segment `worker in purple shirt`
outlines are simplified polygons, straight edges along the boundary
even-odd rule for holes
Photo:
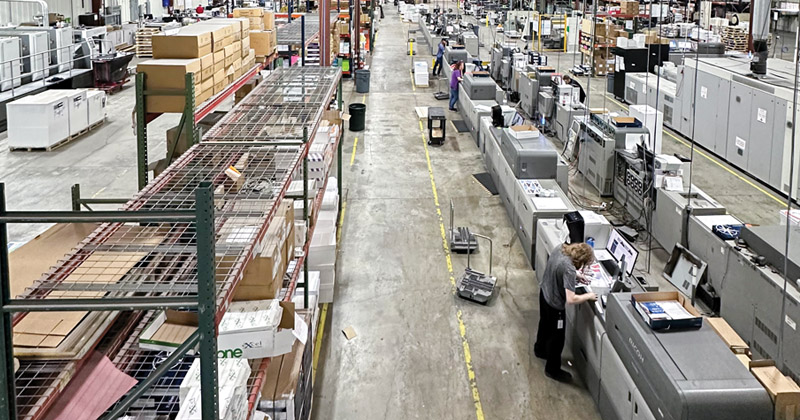
[[[459,83],[462,79],[462,75],[464,64],[462,61],[458,61],[453,67],[453,71],[451,75],[450,88],[450,95],[449,110],[456,111],[455,107],[454,107],[458,99],[459,90],[458,89]]]
[[[433,67],[433,76],[437,76],[441,75],[442,68],[443,56],[445,48],[447,41],[443,38],[438,46],[438,51],[437,51],[435,63]]]

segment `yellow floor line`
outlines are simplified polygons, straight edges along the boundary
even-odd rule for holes
[[[95,198],[100,194],[107,188],[105,187],[102,188],[95,193],[92,197],[93,198]]]
[[[342,207],[340,215],[338,227],[337,232],[337,246],[339,242],[341,237],[342,228],[344,220],[344,215],[345,215],[347,203],[345,199],[343,202],[342,200]]]
[[[353,147],[352,153],[351,155],[350,166],[353,166],[355,160],[357,147],[358,139],[358,137],[355,137]]]
[[[416,91],[416,87],[414,81],[413,74],[412,70],[409,70],[409,72],[411,80],[412,87],[413,91]]]
[[[324,303],[322,307],[320,316],[316,342],[314,346],[314,350],[312,364],[312,383],[314,382],[316,375],[317,368],[322,345],[323,338],[326,321],[327,314],[328,310],[328,303]]]
[[[694,152],[710,161],[719,167],[723,169],[743,182],[780,204],[784,205],[786,201],[779,198],[762,187],[747,179],[708,154],[696,147],[695,147]],[[691,149],[691,144],[667,131],[668,130],[663,130],[663,132],[687,148]],[[630,109],[625,105],[607,95],[606,96],[607,98],[621,107],[626,110]]]
[[[441,209],[434,177],[430,155],[425,136],[422,122],[420,120],[419,124],[421,136],[426,158],[430,181],[439,224],[439,228],[444,252],[446,257],[446,261],[453,295],[455,292],[455,280],[451,257]],[[459,308],[456,312],[465,364],[467,371],[477,420],[484,420],[484,415],[478,389],[476,375],[473,367],[470,347],[468,342],[466,326],[462,317],[462,312]]]
[[[362,98],[362,103],[364,103],[365,105],[366,101],[366,95],[363,95]]]

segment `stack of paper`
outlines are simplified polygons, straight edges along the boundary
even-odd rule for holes
[[[219,420],[246,420],[248,413],[247,381],[251,372],[249,364],[245,359],[218,359]],[[201,420],[202,409],[200,374],[200,359],[196,358],[180,386],[179,394],[180,410],[175,420]]]
[[[414,61],[414,82],[416,86],[427,87],[429,85],[428,61]]]
[[[653,302],[639,302],[637,303],[642,313],[647,315],[652,320],[675,320],[695,318],[696,317],[687,311],[679,301],[655,301]]]

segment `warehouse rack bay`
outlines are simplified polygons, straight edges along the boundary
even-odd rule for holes
[[[284,200],[302,200],[302,220],[305,227],[305,241],[293,248],[276,299],[297,307],[295,315],[310,328],[294,328],[307,332],[305,353],[310,354],[317,309],[309,301],[309,252],[332,166],[338,167],[337,188],[341,192],[341,70],[334,68],[294,68],[274,70],[199,140],[195,124],[207,109],[194,110],[192,89],[178,93],[187,99],[182,127],[194,135],[195,143],[152,180],[148,180],[146,122],[145,95],[177,92],[150,92],[144,88],[144,77],[137,78],[140,191],[117,211],[80,211],[81,207],[95,202],[73,193],[73,211],[7,211],[3,184],[0,184],[0,261],[2,281],[0,365],[0,417],[30,420],[44,418],[95,356],[104,356],[118,369],[139,382],[105,412],[103,419],[114,419],[127,414],[175,415],[180,409],[176,399],[183,377],[196,357],[200,362],[200,405],[197,418],[205,420],[223,418],[218,376],[218,328],[244,278],[247,264],[255,258],[272,225],[288,210]],[[98,223],[80,244],[16,298],[12,298],[6,225],[13,223]],[[13,358],[16,333],[11,326],[43,319],[38,316],[55,311],[73,314],[80,337],[63,340],[57,351],[34,358]],[[165,310],[196,310],[197,328],[172,353],[141,348],[139,339],[148,325]],[[271,357],[248,359],[251,373],[246,382],[247,419],[258,405]],[[329,164],[311,180],[309,168],[315,137],[323,128],[332,134],[325,144]],[[310,385],[308,395],[299,410],[307,415],[310,410]],[[303,369],[299,383],[309,384],[311,369]]]

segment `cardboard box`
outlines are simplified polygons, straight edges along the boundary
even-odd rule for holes
[[[654,330],[669,329],[675,329],[698,328],[702,326],[703,317],[682,294],[676,291],[674,292],[661,292],[635,293],[631,295],[631,302],[644,321]],[[654,319],[646,313],[640,308],[639,303],[658,302],[669,302],[674,301],[680,304],[690,316],[685,318],[675,319]]]
[[[201,80],[205,80],[213,78],[214,70],[214,53],[210,53],[200,58],[201,62]]]
[[[262,18],[262,25],[265,31],[266,30],[274,30],[275,28],[275,19],[274,12],[265,12]]]
[[[286,270],[287,261],[283,258],[281,245],[274,239],[263,246],[261,252],[248,262],[245,267],[243,277],[235,289],[233,301],[272,299],[276,298],[283,284],[283,274]]]
[[[225,56],[224,65],[226,68],[232,66],[235,59],[240,57],[240,53],[238,53],[234,44],[232,44],[225,47]]]
[[[249,18],[245,17],[235,17],[231,20],[236,20],[240,22],[242,35],[244,36],[246,30],[249,30],[250,25],[249,22]]]
[[[147,89],[185,89],[185,77],[187,73],[195,73],[195,85],[200,87],[202,66],[200,58],[193,59],[153,59],[142,62],[137,65],[137,72],[145,73]],[[183,112],[185,104],[183,95],[176,96],[147,96],[146,103],[148,112]]]
[[[201,85],[201,94],[197,98],[196,105],[199,105],[211,98],[214,94],[214,89],[213,76],[208,79],[203,81]]]
[[[245,39],[244,37],[240,43],[240,53],[242,57],[243,58],[247,56],[249,54],[250,50],[250,39],[251,38],[247,37]]]
[[[213,81],[214,79],[214,95],[224,90],[227,85],[227,80],[226,73],[224,69],[214,73]]]
[[[250,36],[250,47],[255,50],[255,56],[270,56],[275,50],[277,45],[275,41],[276,37],[276,31],[251,31]]]
[[[233,17],[237,18],[240,17],[259,17],[263,16],[266,11],[264,8],[234,8],[233,11]]]
[[[225,45],[225,39],[229,34],[225,27],[217,25],[204,25],[202,22],[197,24],[191,25],[184,27],[179,30],[179,34],[195,34],[210,33],[212,48],[212,52],[221,50]]]
[[[249,28],[251,32],[254,30],[264,30],[263,19],[262,17],[249,17],[248,19],[247,17],[249,24]]]
[[[722,318],[706,318],[706,321],[715,331],[731,350],[736,354],[748,354],[749,350],[749,345],[742,339],[738,335],[728,323]]]
[[[241,58],[236,58],[232,66],[234,71],[235,78],[239,78],[243,73],[242,60]]]
[[[214,72],[215,74],[220,71],[224,70],[225,64],[225,53],[224,48],[223,50],[217,51],[213,53],[214,57]]]
[[[774,365],[774,362],[770,360],[752,361],[750,364],[751,373],[755,376],[764,387],[770,396],[774,404],[774,420],[795,420],[800,418],[800,387],[791,379],[782,374]]]
[[[535,126],[531,125],[517,125],[509,128],[509,133],[514,137],[519,139],[532,138],[539,138],[539,130]]]
[[[173,35],[155,34],[151,36],[153,58],[199,58],[212,52],[212,44],[210,32],[202,32],[197,34],[184,34],[180,33]]]
[[[242,45],[241,41],[236,41],[232,43],[233,49],[233,56],[236,58],[241,58],[242,50]]]

